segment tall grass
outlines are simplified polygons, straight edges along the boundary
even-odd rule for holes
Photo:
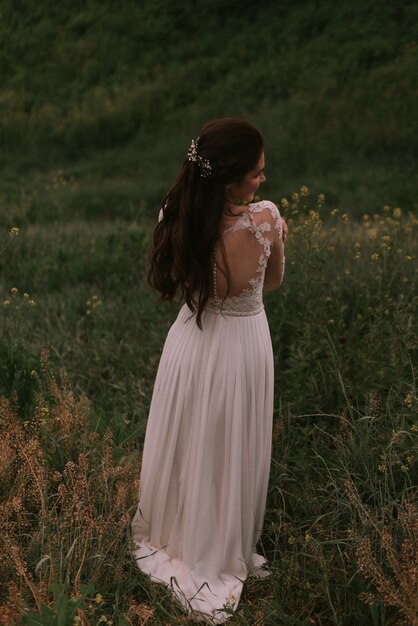
[[[265,527],[260,546],[272,566],[270,579],[248,581],[239,609],[230,624],[389,626],[402,620],[417,625],[416,586],[418,443],[416,376],[416,290],[417,221],[412,212],[392,206],[354,221],[322,196],[303,188],[277,202],[291,227],[286,246],[286,276],[280,291],[266,295],[266,303],[276,359],[276,405],[272,467]],[[151,223],[141,214],[135,220],[90,222],[68,221],[53,229],[43,223],[15,231],[2,258],[0,281],[1,364],[0,531],[1,540],[0,619],[4,624],[61,619],[63,624],[192,624],[164,589],[151,584],[137,569],[130,556],[129,520],[135,508],[141,444],[153,382],[166,331],[177,309],[156,303],[145,282],[145,263]]]

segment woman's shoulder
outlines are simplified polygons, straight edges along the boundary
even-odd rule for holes
[[[263,200],[251,203],[250,202],[249,208],[250,212],[257,213],[268,210],[272,215],[273,217],[280,216],[279,210],[276,204],[269,200]]]

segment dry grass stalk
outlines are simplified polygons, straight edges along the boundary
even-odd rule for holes
[[[356,488],[351,480],[346,480],[345,486],[348,497],[351,503],[363,517],[365,524],[372,532],[372,536],[365,536],[357,529],[351,531],[351,537],[355,543],[357,561],[361,572],[367,578],[371,580],[387,605],[396,607],[412,626],[418,626],[418,506],[411,502],[406,502],[403,509],[398,516],[398,529],[403,535],[401,546],[397,546],[391,529],[388,525],[388,520],[381,523],[374,512],[362,502]],[[377,541],[382,556],[378,558],[376,549],[373,544],[373,539]]]
[[[115,565],[128,548],[130,513],[137,500],[138,481],[132,478],[139,474],[137,462],[126,462],[122,468],[115,463],[111,433],[107,432],[102,443],[90,427],[88,402],[84,396],[76,399],[65,378],[60,385],[52,376],[47,379],[47,394],[39,398],[32,420],[22,423],[17,413],[6,399],[0,398],[0,595],[0,624],[9,624],[17,620],[26,608],[37,608],[50,602],[49,587],[54,580],[59,582],[70,581],[69,593],[77,598],[83,583],[92,582],[101,590],[114,581]],[[43,368],[47,369],[46,356],[42,355],[45,361]]]

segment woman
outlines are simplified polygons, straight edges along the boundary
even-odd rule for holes
[[[132,524],[138,567],[156,582],[167,584],[196,622],[223,623],[238,606],[244,580],[249,575],[268,576],[263,558],[254,551],[263,525],[269,472],[273,402],[273,356],[270,336],[261,291],[277,289],[282,282],[284,267],[283,237],[287,230],[276,206],[269,201],[253,202],[254,195],[265,180],[263,140],[259,132],[249,124],[233,117],[209,122],[191,145],[179,176],[165,198],[150,254],[149,283],[161,293],[163,300],[172,300],[179,289],[186,300],[167,336],[156,377],[144,445],[139,504]]]

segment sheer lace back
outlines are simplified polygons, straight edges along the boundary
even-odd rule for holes
[[[230,272],[230,283],[229,294],[224,261],[220,244],[216,246],[213,265],[213,295],[206,306],[207,310],[228,315],[246,316],[255,314],[262,310],[263,306],[262,296],[264,277],[273,242],[282,237],[282,226],[279,211],[275,204],[269,201],[263,201],[248,205],[240,216],[227,218],[221,237],[224,245],[226,258]]]

